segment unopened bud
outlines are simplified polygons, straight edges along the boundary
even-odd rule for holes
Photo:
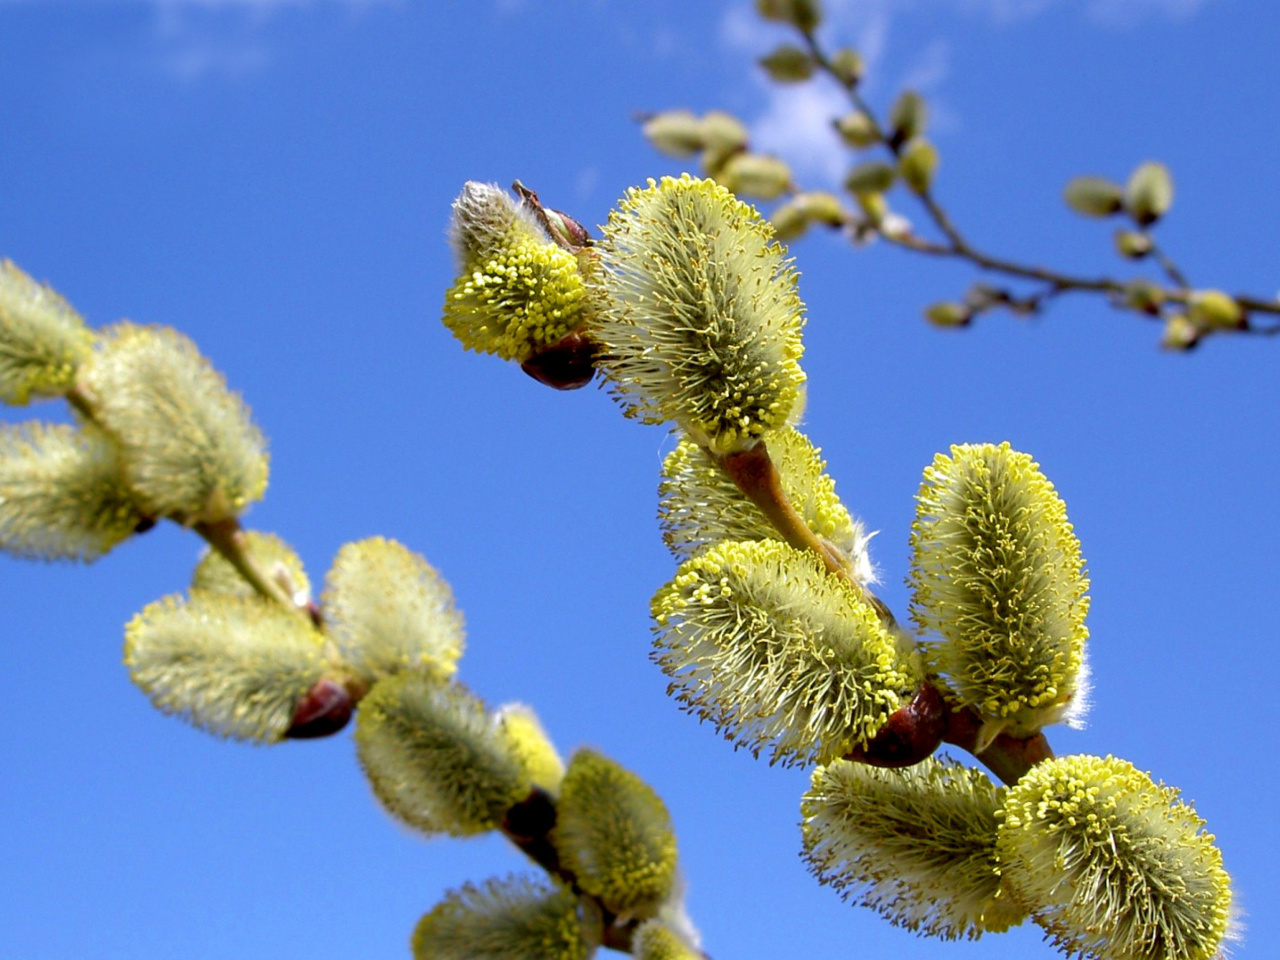
[[[715,178],[735,194],[744,194],[767,200],[775,199],[788,190],[791,184],[791,174],[787,163],[775,157],[750,153],[737,153],[727,160]]]
[[[1152,240],[1148,234],[1139,231],[1125,230],[1121,229],[1116,231],[1114,236],[1115,246],[1120,255],[1129,259],[1140,259],[1148,255],[1152,248]]]
[[[1201,331],[1186,314],[1174,314],[1167,319],[1161,340],[1161,346],[1167,349],[1177,351],[1186,351],[1195,347],[1199,340]]]
[[[802,204],[796,199],[778,206],[769,217],[773,226],[776,239],[783,241],[789,241],[804,235],[809,225],[809,218]]]
[[[691,156],[704,147],[704,135],[702,122],[689,110],[674,110],[658,113],[646,120],[642,127],[643,134],[656,149],[664,153],[675,156]]]
[[[702,142],[708,150],[738,151],[744,148],[748,140],[748,130],[734,115],[721,111],[710,111],[703,116],[700,126]]]
[[[1094,176],[1080,176],[1069,181],[1064,189],[1064,201],[1075,212],[1085,216],[1104,217],[1118,212],[1122,209],[1123,191],[1119,184],[1105,178]]]
[[[858,164],[851,169],[845,178],[844,187],[856,195],[868,193],[882,193],[891,188],[896,178],[895,168],[887,163],[880,161],[870,161]]]
[[[932,143],[919,136],[907,142],[900,155],[899,162],[899,170],[904,181],[913,192],[923,194],[929,190],[939,162],[938,151]]]
[[[1125,306],[1131,309],[1154,316],[1158,315],[1161,307],[1166,299],[1163,289],[1150,281],[1142,280],[1136,280],[1126,285],[1123,296],[1123,302]]]
[[[802,48],[792,45],[783,45],[758,61],[772,80],[781,83],[792,83],[805,81],[811,77],[815,66],[812,57]]]
[[[942,328],[952,328],[966,326],[971,322],[973,314],[972,310],[964,304],[953,301],[942,301],[931,304],[925,311],[925,317],[932,325]]]
[[[821,11],[818,0],[756,0],[756,10],[763,19],[791,24],[803,31],[810,31],[817,27],[821,20]]]
[[[865,64],[862,57],[854,50],[847,48],[841,48],[834,53],[830,59],[831,68],[841,82],[850,87],[856,86],[860,81],[865,71]]]
[[[927,106],[923,98],[916,91],[906,90],[898,97],[890,110],[889,121],[891,132],[891,140],[896,144],[902,144],[924,132],[927,121]]]
[[[867,112],[856,110],[833,122],[833,126],[847,145],[857,148],[865,148],[873,145],[880,141],[881,133],[873,118]]]
[[[1237,329],[1242,326],[1244,319],[1244,312],[1236,300],[1224,292],[1217,290],[1194,291],[1188,302],[1190,319],[1202,329]]]
[[[796,202],[801,204],[807,216],[811,221],[822,223],[829,226],[841,226],[847,221],[847,215],[838,198],[829,192],[818,192],[809,192],[797,195]]]
[[[1134,170],[1124,188],[1123,203],[1128,213],[1139,225],[1146,226],[1153,223],[1166,213],[1171,206],[1173,197],[1173,183],[1167,167],[1157,162],[1146,162]]]

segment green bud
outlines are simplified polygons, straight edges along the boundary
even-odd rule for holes
[[[1191,320],[1203,329],[1239,329],[1244,325],[1245,315],[1239,303],[1229,295],[1219,290],[1200,290],[1192,293],[1188,301],[1188,312]]]
[[[855,165],[846,176],[844,183],[845,188],[856,195],[875,193],[883,193],[892,187],[896,179],[897,174],[894,167],[884,161],[868,161]]]
[[[691,156],[705,147],[703,124],[693,113],[687,110],[672,110],[656,114],[645,121],[642,127],[643,134],[656,149],[667,154],[680,157]]]
[[[993,737],[1003,730],[1024,737],[1049,723],[1076,719],[1084,700],[1087,586],[1080,549],[1060,497],[1029,456],[1004,445],[953,445],[950,457],[939,454],[925,471],[912,532],[912,616],[922,633],[940,637],[925,650],[931,672],[942,676],[954,700],[973,709],[991,723],[983,733]]]
[[[908,90],[901,93],[892,106],[888,117],[892,143],[901,144],[924,133],[927,122],[927,106],[925,100],[915,91]]]
[[[1124,188],[1123,200],[1124,208],[1139,225],[1147,226],[1157,221],[1170,209],[1173,198],[1173,183],[1167,167],[1157,162],[1145,162],[1134,170]]]
[[[873,117],[864,111],[855,110],[833,122],[834,127],[847,145],[857,148],[866,148],[879,142],[881,138],[881,133]]]
[[[777,239],[783,241],[789,241],[800,237],[805,233],[809,225],[809,217],[803,205],[795,199],[777,207],[769,217]]]
[[[80,367],[90,356],[94,338],[80,317],[67,301],[49,287],[37,282],[8,260],[0,260],[0,402],[24,406],[31,398],[63,395],[72,387]]]
[[[804,309],[796,290],[796,274],[760,214],[716,183],[686,176],[630,190],[610,217],[600,246],[607,305],[593,330],[601,345],[604,369],[627,413],[650,423],[674,422],[701,443],[722,454],[754,445],[761,436],[787,423],[802,404],[801,336]]]
[[[1082,176],[1071,179],[1064,189],[1064,200],[1072,210],[1084,216],[1097,217],[1109,216],[1121,211],[1123,203],[1123,191],[1119,184],[1102,177],[1092,176]]]
[[[392,540],[373,538],[342,546],[326,579],[323,608],[330,635],[343,664],[369,685],[379,678],[406,670],[425,671],[443,681],[453,675],[464,646],[463,623],[448,585],[423,557]]]
[[[971,309],[964,304],[952,301],[939,301],[926,307],[925,316],[929,323],[939,328],[950,328],[966,326],[972,321],[973,314]]]
[[[817,27],[822,17],[820,5],[817,0],[756,0],[756,10],[763,19],[791,24],[803,31],[811,31]]]
[[[1002,932],[1024,920],[1025,913],[1002,888],[995,857],[997,823],[995,815],[1000,792],[983,772],[951,761],[930,758],[905,769],[881,769],[842,759],[815,770],[802,804],[804,857],[819,880],[836,888],[845,898],[876,910],[892,923],[921,934],[949,939],[975,938],[985,932]]]
[[[107,331],[83,373],[83,380],[94,399],[96,417],[119,444],[126,476],[143,510],[153,517],[169,516],[187,523],[225,520],[238,515],[265,492],[269,470],[264,438],[251,420],[248,408],[187,337],[170,328],[134,326],[125,322]]]
[[[791,170],[785,162],[775,157],[743,152],[731,156],[714,178],[735,194],[752,196],[767,200],[775,199],[787,191],[791,184]]]
[[[826,762],[868,743],[892,713],[911,699],[919,682],[918,664],[911,649],[904,650],[854,584],[828,571],[816,555],[776,540],[719,542],[684,561],[673,580],[656,593],[650,606],[655,620],[657,662],[671,680],[670,693],[736,743],[757,754],[767,748],[772,762],[795,763]]]
[[[150,604],[127,624],[124,659],[133,680],[162,712],[180,715],[197,727],[219,736],[262,742],[279,742],[293,724],[296,707],[324,672],[324,638],[304,615],[258,597],[241,597],[193,592],[189,602],[175,596]]]
[[[812,76],[815,66],[812,58],[808,52],[801,48],[793,45],[782,45],[765,57],[758,61],[773,81],[781,83],[793,83],[807,80]]]
[[[703,116],[700,125],[702,141],[708,150],[733,152],[744,149],[748,141],[748,130],[734,115],[721,111],[710,111]]]
[[[1169,316],[1165,323],[1160,346],[1173,351],[1186,351],[1196,346],[1203,332],[1186,314],[1178,313]]]
[[[645,922],[637,928],[633,937],[631,955],[636,960],[705,960],[705,955],[676,932],[656,918]]]
[[[558,803],[554,842],[563,865],[571,872],[582,890],[598,898],[610,912],[644,917],[653,915],[659,905],[671,895],[676,881],[676,840],[669,813],[659,796],[640,778],[599,753],[584,748],[573,755],[562,782]]]
[[[919,136],[908,141],[904,146],[899,157],[899,170],[904,181],[910,189],[919,194],[927,193],[931,185],[939,162],[938,151],[932,143]]]
[[[848,219],[846,212],[837,197],[830,193],[817,191],[798,194],[795,200],[804,210],[809,219],[814,222],[821,223],[828,226],[842,226]]]
[[[856,192],[855,198],[869,226],[878,229],[880,228],[889,211],[887,202],[883,194],[878,192]]]
[[[534,787],[528,772],[498,723],[486,711],[480,700],[456,682],[444,683],[427,673],[403,672],[378,681],[360,705],[355,738],[360,761],[380,802],[398,819],[422,832],[468,836],[500,828],[508,809],[528,796]]]
[[[31,423],[20,425],[0,425],[0,550],[18,557],[93,561],[138,530],[144,520],[124,479],[118,446],[100,430],[91,426],[79,429],[66,425]]]
[[[591,954],[578,910],[578,898],[568,886],[548,886],[546,880],[533,881],[522,876],[488,880],[482,887],[471,884],[449,892],[444,900],[419,920],[412,939],[413,960],[587,960]]]
[[[1144,232],[1120,229],[1115,231],[1114,240],[1117,251],[1120,255],[1128,259],[1142,259],[1150,253],[1153,244],[1149,235]]]
[[[1047,759],[1036,765],[1006,792],[1000,811],[997,847],[1000,875],[1058,948],[1071,955],[1140,960],[1209,960],[1220,956],[1225,941],[1232,937],[1232,890],[1219,850],[1192,807],[1178,800],[1178,791],[1155,782],[1128,762],[1111,757],[1071,756]]]
[[[1144,280],[1135,280],[1126,285],[1122,298],[1123,304],[1128,308],[1153,316],[1158,315],[1161,307],[1165,301],[1165,292],[1161,287],[1154,283]]]
[[[865,64],[860,54],[849,48],[839,48],[830,58],[831,68],[842,83],[851,88],[859,83],[865,71]]]

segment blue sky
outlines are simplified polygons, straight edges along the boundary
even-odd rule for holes
[[[756,24],[746,2],[285,2],[54,2],[0,1],[0,253],[61,290],[95,326],[121,319],[173,324],[194,338],[250,404],[272,447],[271,488],[246,521],[292,541],[318,582],[341,543],[381,533],[424,553],[452,584],[469,626],[461,677],[491,703],[531,703],[563,751],[595,745],[647,779],[669,803],[679,835],[691,913],[715,959],[876,956],[1022,958],[1055,955],[1032,925],[970,945],[916,939],[817,886],[798,859],[798,802],[807,774],[758,763],[676,708],[649,657],[648,597],[674,572],[654,522],[657,474],[669,437],[625,420],[602,390],[556,395],[494,359],[463,353],[438,322],[453,265],[443,234],[450,202],[465,180],[525,181],[550,204],[597,224],[626,187],[682,168],[641,141],[633,112],[679,106],[728,109],[759,123],[759,143],[787,152],[806,184],[831,182],[848,158],[810,130],[835,104],[822,88],[776,94],[753,65],[783,34]],[[1116,753],[1184,791],[1218,837],[1249,927],[1237,957],[1269,957],[1280,938],[1272,682],[1280,604],[1276,340],[1224,337],[1185,357],[1158,351],[1159,329],[1086,298],[1066,298],[1033,322],[995,315],[960,333],[931,330],[919,317],[928,301],[957,296],[979,276],[962,267],[819,235],[794,245],[807,305],[808,432],[824,450],[844,501],[869,524],[888,603],[905,612],[907,537],[921,468],[950,443],[1005,440],[1035,456],[1064,497],[1090,569],[1094,705],[1085,731],[1054,731],[1057,752]],[[121,626],[146,603],[184,588],[199,543],[181,530],[161,527],[87,568],[0,560],[0,670],[9,678],[0,825],[0,955],[16,959],[406,957],[413,923],[450,887],[525,868],[501,841],[422,841],[379,810],[356,767],[349,737],[260,749],[219,742],[152,710],[120,665]],[[1280,286],[1276,241],[1280,8],[1262,0],[849,0],[831,3],[830,40],[859,44],[871,64],[866,93],[881,108],[907,83],[930,97],[942,159],[937,191],[962,228],[986,249],[1083,273],[1126,273],[1111,251],[1110,226],[1072,216],[1059,199],[1064,182],[1086,172],[1119,178],[1148,158],[1171,166],[1178,196],[1158,236],[1198,284],[1270,297]],[[0,412],[10,422],[63,415],[50,404]]]

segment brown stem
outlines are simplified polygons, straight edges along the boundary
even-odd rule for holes
[[[260,596],[279,603],[289,609],[299,609],[281,586],[264,574],[254,561],[247,548],[247,540],[236,516],[218,521],[202,521],[194,524],[193,529],[223,557]]]
[[[716,461],[744,494],[757,505],[786,542],[799,549],[813,551],[820,557],[827,569],[850,583],[875,610],[888,626],[895,622],[892,614],[883,602],[854,579],[845,559],[815,534],[791,503],[781,485],[781,478],[763,441],[749,449],[717,456]]]
[[[959,747],[971,753],[1007,785],[1013,785],[1038,762],[1055,756],[1042,731],[1025,738],[1017,738],[1003,733],[999,735],[981,752],[974,751],[982,724],[981,718],[969,708],[949,711],[947,729],[943,737],[943,741]]]

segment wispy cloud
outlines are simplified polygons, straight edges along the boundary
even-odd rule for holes
[[[326,8],[362,9],[396,4],[399,0],[132,0],[136,4],[153,8],[152,41],[154,63],[163,71],[181,80],[192,81],[210,77],[236,77],[260,71],[269,65],[272,59],[271,27],[279,17],[290,11],[303,13]]]

